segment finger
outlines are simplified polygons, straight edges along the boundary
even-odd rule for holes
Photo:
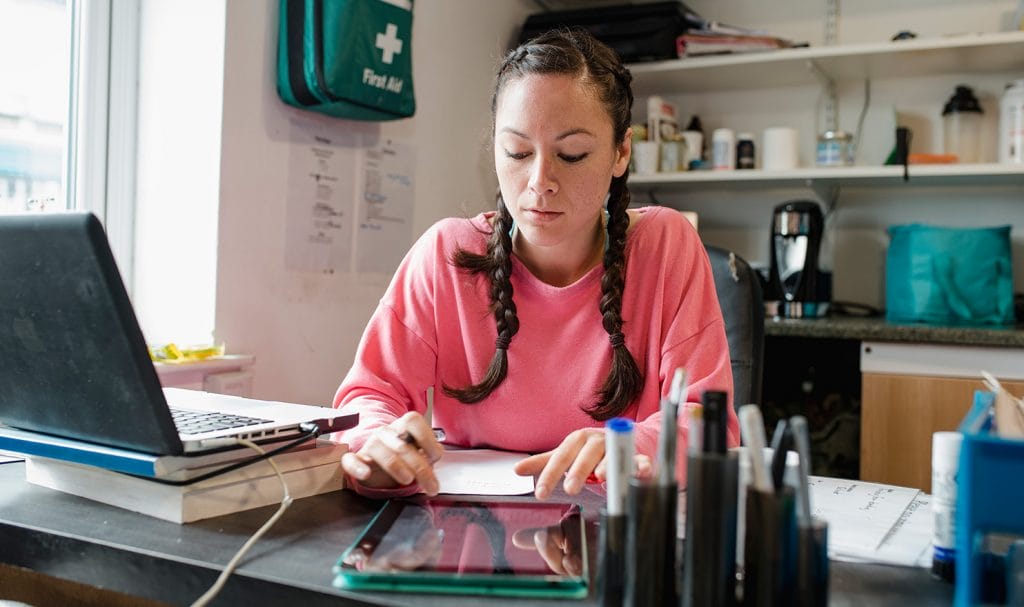
[[[586,433],[582,444],[568,471],[563,485],[567,493],[571,495],[578,494],[585,484],[587,479],[604,457],[605,449],[605,440],[603,434],[597,433]]]
[[[535,487],[535,495],[537,499],[544,500],[550,496],[553,488],[569,469],[582,445],[582,436],[574,431],[553,451],[538,476]]]
[[[514,471],[517,475],[524,476],[533,476],[539,474],[547,463],[550,457],[552,452],[549,451],[524,458],[515,464]]]
[[[432,428],[423,416],[417,412],[408,412],[391,425],[398,434],[407,433],[408,438],[405,442],[411,442],[426,454],[427,459],[432,463],[441,459],[444,449],[436,439]]]
[[[384,448],[378,451],[380,457],[374,457],[375,461],[394,478],[404,486],[415,481],[427,495],[436,495],[439,489],[439,485],[433,470],[432,464],[427,458],[424,452],[402,439],[390,429],[385,429],[378,435],[378,444]]]
[[[654,467],[650,457],[642,454],[636,454],[635,457],[636,473],[636,477],[642,480],[653,478]]]
[[[555,574],[564,574],[565,570],[562,563],[563,559],[563,553],[557,544],[553,535],[548,529],[541,529],[536,532],[534,536],[534,543],[537,550],[540,555]]]
[[[372,473],[371,467],[357,456],[356,453],[348,452],[341,457],[341,464],[343,471],[352,477],[358,480],[363,481],[369,480]]]
[[[531,550],[535,549],[534,538],[537,532],[538,532],[543,528],[537,527],[528,527],[516,531],[512,537],[512,542],[513,546],[520,549]]]
[[[599,481],[603,482],[607,480],[607,458],[602,456],[602,458],[595,468],[593,474]]]

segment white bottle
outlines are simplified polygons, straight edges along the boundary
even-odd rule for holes
[[[714,130],[712,136],[712,168],[715,170],[733,170],[736,165],[736,139],[734,131],[728,128],[720,128]]]
[[[934,517],[932,574],[951,582],[955,576],[956,546],[956,533],[955,526],[958,488],[957,477],[962,436],[959,432],[934,432],[932,444],[932,506]]]
[[[1000,163],[1024,163],[1024,78],[1008,84],[1000,102],[999,145],[999,153],[998,158]]]

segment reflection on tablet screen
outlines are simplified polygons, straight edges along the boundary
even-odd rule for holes
[[[345,551],[336,567],[338,585],[351,588],[437,592],[466,592],[542,596],[585,596],[587,575],[584,522],[578,505],[529,502],[474,501],[440,498],[420,498],[408,500],[393,500],[386,504],[352,547]]]

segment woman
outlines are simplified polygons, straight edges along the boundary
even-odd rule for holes
[[[495,166],[500,190],[495,211],[469,219],[444,219],[428,230],[409,251],[364,333],[354,364],[336,394],[334,405],[361,414],[359,426],[340,437],[352,447],[341,463],[356,490],[373,497],[439,490],[431,466],[443,453],[424,417],[427,388],[434,388],[433,425],[443,427],[449,444],[534,453],[517,464],[517,473],[537,475],[536,497],[545,500],[561,479],[566,493],[577,494],[589,478],[604,479],[603,421],[620,415],[634,419],[639,475],[649,475],[660,423],[658,406],[677,367],[685,367],[690,379],[689,400],[696,403],[705,389],[732,390],[728,348],[707,257],[698,236],[678,212],[661,208],[627,210],[630,198],[626,184],[631,146],[631,77],[614,52],[584,32],[557,31],[540,36],[507,54],[499,69],[492,104]],[[728,427],[731,446],[739,442],[738,423],[732,414]],[[680,415],[679,439],[684,446],[687,415]]]

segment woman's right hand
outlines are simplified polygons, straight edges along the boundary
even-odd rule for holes
[[[440,486],[433,470],[433,464],[441,458],[444,450],[435,438],[431,427],[418,412],[409,412],[386,426],[377,428],[358,451],[345,453],[341,460],[342,470],[367,488],[390,488],[408,485],[415,481],[427,495],[437,495]]]

